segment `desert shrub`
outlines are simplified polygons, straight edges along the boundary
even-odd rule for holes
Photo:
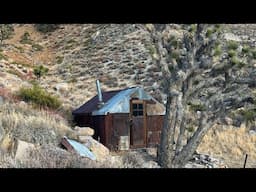
[[[71,131],[71,129],[68,125],[67,121],[61,116],[57,113],[52,111],[46,110],[42,110],[34,109],[29,105],[22,103],[10,103],[7,101],[1,106],[0,121],[6,133],[10,133],[13,137],[24,141],[36,144],[36,143],[57,145],[60,141],[62,137]]]
[[[38,51],[42,51],[43,49],[43,47],[41,45],[37,44],[33,44],[32,47],[33,50]]]
[[[30,102],[36,105],[37,106],[45,108],[58,109],[61,105],[61,103],[57,97],[53,96],[48,93],[38,85],[36,84],[34,84],[32,88],[26,88],[22,87],[18,92],[18,96],[23,100],[27,102]]]
[[[247,123],[251,123],[255,120],[256,114],[256,109],[249,109],[247,110],[242,110],[240,113],[243,117],[246,123],[249,124]]]
[[[233,57],[236,56],[236,51],[234,50],[229,50],[228,53],[229,57]]]
[[[61,64],[63,61],[64,57],[62,56],[57,56],[56,59],[57,64]]]
[[[214,32],[214,30],[212,29],[208,29],[206,32],[206,37],[209,38]]]
[[[26,31],[21,37],[20,43],[25,44],[31,44],[32,42],[32,40],[30,38],[30,34]]]
[[[194,104],[190,102],[187,104],[189,105],[191,110],[196,112],[197,111],[205,111],[206,109],[206,107],[204,105],[200,104]]]
[[[214,56],[220,56],[222,52],[221,47],[220,46],[216,46],[214,49]]]
[[[3,60],[7,60],[7,57],[5,56],[1,53],[0,54],[0,60],[5,59]]]
[[[2,41],[9,38],[13,35],[14,29],[12,25],[10,24],[0,24],[0,41],[2,44]]]
[[[233,40],[229,41],[228,42],[227,46],[229,50],[236,50],[238,47],[239,46],[237,42],[235,41],[231,41]]]
[[[240,63],[240,59],[239,61],[238,57],[234,56],[231,58],[231,64],[232,66],[237,65]]]
[[[250,47],[246,45],[244,47],[243,45],[242,51],[244,54],[248,54],[250,51]]]
[[[60,26],[57,24],[35,24],[35,27],[37,31],[44,33],[52,32],[58,28]]]
[[[187,126],[187,131],[190,132],[194,132],[195,131],[195,127],[191,126],[189,126],[188,128]]]
[[[252,58],[255,59],[256,59],[256,49],[252,50],[251,55],[252,53]]]
[[[179,59],[180,55],[179,51],[177,50],[173,50],[171,53],[171,58],[176,59],[176,60]]]
[[[43,66],[44,65],[40,65],[35,67],[34,68],[33,72],[35,76],[36,74],[36,76],[38,79],[47,73],[49,70],[48,68]]]

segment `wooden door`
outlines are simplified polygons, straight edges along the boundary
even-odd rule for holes
[[[145,102],[140,100],[131,100],[130,104],[131,104],[130,116],[131,120],[130,133],[130,140],[131,148],[145,147],[146,145],[146,126],[145,122],[146,118],[145,107]]]

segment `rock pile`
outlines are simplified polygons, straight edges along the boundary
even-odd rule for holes
[[[185,168],[227,168],[227,164],[226,166],[221,160],[208,156],[210,155],[204,154],[200,154],[196,153],[192,156],[194,157],[189,161],[189,163],[185,165]]]

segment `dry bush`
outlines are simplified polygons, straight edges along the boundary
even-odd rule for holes
[[[21,164],[21,167],[28,168],[76,168],[93,167],[93,162],[90,160],[84,159],[75,153],[70,153],[60,148],[48,145],[42,145],[41,147],[29,152],[29,154],[30,158],[28,159],[23,160]]]
[[[198,149],[199,152],[207,153],[207,154],[223,159],[228,166],[229,167],[243,167],[244,159],[246,154],[248,154],[248,166],[252,167],[256,167],[256,135],[250,135],[248,130],[243,124],[240,128],[236,128],[231,126],[227,128],[227,126],[222,128],[217,126],[210,130],[209,131],[202,141]]]
[[[94,161],[84,157],[79,156],[77,153],[73,152],[71,153],[61,148],[50,145],[43,145],[35,149],[28,151],[29,155],[30,158],[27,158],[21,161],[20,160],[18,164],[19,168],[108,168],[111,163],[106,161],[102,162]]]

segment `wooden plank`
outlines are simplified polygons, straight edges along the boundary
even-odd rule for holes
[[[146,110],[146,103],[147,102],[143,101],[143,122],[144,136],[144,143],[146,147],[147,145],[147,120],[146,113],[147,115]]]
[[[66,147],[67,150],[71,152],[75,150],[74,149],[73,146],[69,143],[65,137],[63,137],[61,141],[61,144],[65,147]]]

